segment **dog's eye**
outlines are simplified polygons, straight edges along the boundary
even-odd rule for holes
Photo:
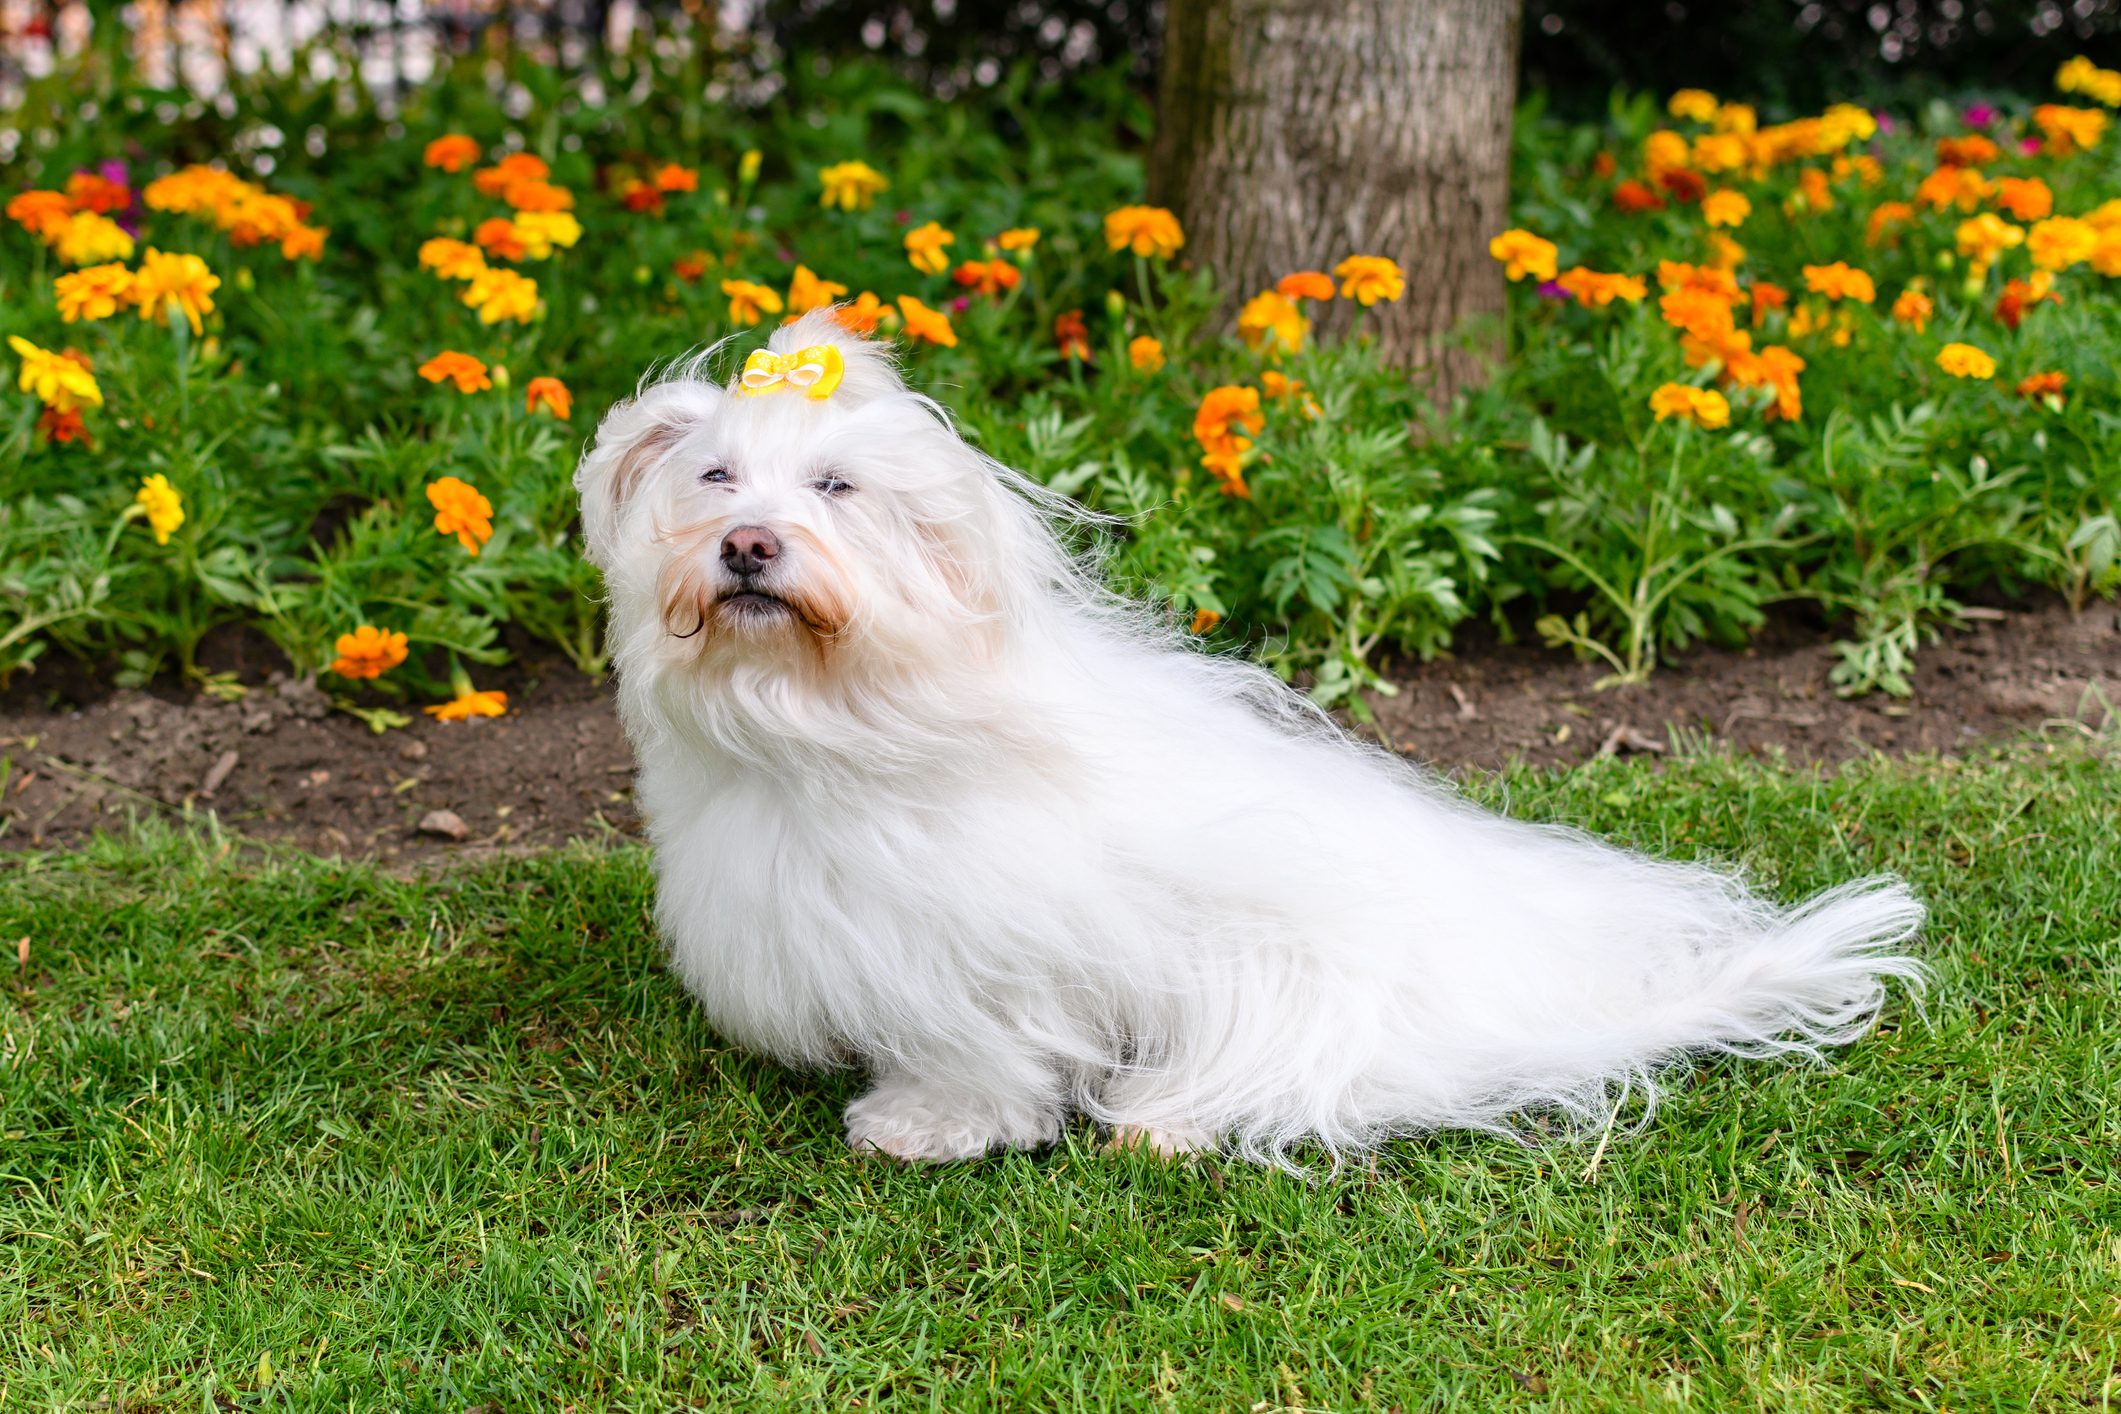
[[[826,496],[835,497],[853,492],[855,488],[851,483],[837,477],[825,476],[810,483],[812,489]]]
[[[721,467],[712,467],[702,472],[699,477],[699,481],[704,484],[720,484],[729,482],[731,478],[728,469]]]

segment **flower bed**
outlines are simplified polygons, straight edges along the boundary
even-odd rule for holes
[[[1492,247],[1513,285],[1509,359],[1487,389],[1437,410],[1363,339],[1364,310],[1405,295],[1393,251],[1352,251],[1241,300],[1233,332],[1171,213],[1138,204],[1132,103],[1119,88],[1041,97],[1016,84],[976,106],[934,107],[866,69],[810,77],[760,112],[708,112],[647,60],[604,76],[613,97],[592,107],[550,74],[444,78],[397,116],[279,79],[170,115],[122,84],[87,101],[62,78],[33,95],[23,148],[6,167],[4,333],[21,388],[0,428],[9,485],[0,509],[0,675],[56,650],[97,660],[120,682],[176,666],[221,692],[196,652],[215,627],[247,625],[380,729],[416,701],[444,718],[505,711],[477,673],[534,639],[599,669],[597,585],[578,554],[570,473],[590,420],[655,361],[734,332],[747,350],[782,317],[836,301],[848,326],[903,343],[911,378],[947,402],[988,451],[1124,522],[1105,545],[1111,575],[1200,635],[1246,645],[1329,702],[1352,701],[1386,651],[1433,655],[1474,614],[1601,662],[1628,681],[1699,640],[1742,642],[1774,603],[1809,603],[1845,629],[1839,684],[1904,692],[1913,653],[1965,596],[2053,588],[2079,603],[2121,583],[2121,433],[2109,408],[2120,347],[2121,191],[2107,120],[2121,77],[2078,61],[2057,76],[2069,99],[1882,115],[1849,104],[1779,124],[1700,92],[1617,103],[1605,127],[1519,123],[1515,223]]]

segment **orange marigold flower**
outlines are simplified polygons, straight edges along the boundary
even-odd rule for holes
[[[657,169],[652,177],[657,190],[668,193],[689,193],[698,191],[698,179],[696,170],[687,168],[677,163],[666,163]]]
[[[1174,214],[1165,208],[1135,205],[1123,207],[1108,213],[1104,219],[1104,234],[1111,251],[1131,250],[1138,257],[1168,259],[1185,245],[1183,229]]]
[[[1661,316],[1665,322],[1700,340],[1709,341],[1729,333],[1735,326],[1730,302],[1718,293],[1697,286],[1685,285],[1667,292],[1659,299]]]
[[[1936,159],[1940,166],[1983,167],[1994,161],[2000,153],[1993,140],[1978,134],[1941,137],[1936,144]]]
[[[538,287],[534,280],[506,268],[491,268],[471,279],[461,297],[461,303],[476,310],[481,324],[488,325],[504,321],[529,321],[537,311]]]
[[[347,678],[372,679],[403,663],[408,655],[408,640],[405,632],[384,630],[368,625],[360,625],[352,632],[339,635],[335,643],[335,660],[330,667],[331,672]]]
[[[1333,299],[1336,288],[1331,277],[1321,271],[1299,271],[1282,277],[1275,287],[1276,293],[1289,300],[1307,299],[1323,301]]]
[[[758,324],[765,314],[776,314],[782,311],[783,303],[780,295],[769,287],[754,282],[738,279],[721,281],[721,291],[729,300],[729,318],[734,323],[750,326]]]
[[[1786,347],[1769,345],[1755,352],[1747,351],[1732,358],[1727,367],[1730,378],[1741,386],[1771,388],[1776,399],[1768,414],[1789,421],[1799,420],[1802,412],[1801,393],[1798,376],[1806,366],[1805,360]]]
[[[1752,326],[1757,329],[1763,324],[1769,313],[1786,309],[1789,301],[1788,291],[1770,282],[1758,281],[1751,286],[1749,293]]]
[[[1208,390],[1197,410],[1193,427],[1196,440],[1211,454],[1240,453],[1251,445],[1248,434],[1257,435],[1264,427],[1259,390],[1241,385],[1224,385]]]
[[[521,181],[542,180],[550,175],[549,166],[541,159],[531,154],[518,152],[505,155],[494,165],[474,173],[474,186],[481,194],[493,197],[500,197],[513,185]]]
[[[1197,637],[1206,634],[1222,621],[1223,615],[1218,611],[1205,607],[1196,609],[1191,622],[1190,633]]]
[[[943,248],[954,243],[955,236],[934,220],[906,232],[902,242],[909,261],[917,271],[931,275],[943,273],[949,267],[949,259]]]
[[[1041,233],[1038,228],[1011,228],[1001,232],[996,239],[997,244],[1002,251],[1013,253],[1028,252],[1037,246]]]
[[[575,203],[571,192],[541,179],[533,178],[510,183],[501,194],[504,202],[519,212],[555,212],[572,210]]]
[[[1681,204],[1690,204],[1702,200],[1708,189],[1706,180],[1699,174],[1682,166],[1659,173],[1656,183]]]
[[[473,239],[479,247],[496,260],[517,261],[524,259],[528,252],[528,244],[511,219],[503,217],[494,217],[481,222],[474,232]]]
[[[1151,336],[1142,335],[1129,340],[1128,351],[1130,364],[1138,372],[1153,374],[1163,369],[1167,361],[1161,341]]]
[[[478,246],[448,238],[438,237],[423,242],[418,253],[418,264],[444,279],[461,280],[472,278],[488,269],[485,258]],[[508,226],[506,220],[499,225]]]
[[[1243,475],[1245,460],[1243,448],[1235,450],[1205,452],[1200,460],[1203,467],[1215,477],[1223,494],[1243,499],[1251,499],[1251,494]],[[1245,439],[1237,439],[1248,446]]]
[[[79,442],[86,446],[93,446],[93,442],[79,408],[62,408],[47,406],[40,411],[36,428],[48,444],[66,444]]]
[[[1728,269],[1713,265],[1697,265],[1666,259],[1659,262],[1657,273],[1659,287],[1664,290],[1691,289],[1706,292],[1728,303],[1737,303],[1743,296],[1735,275]]]
[[[1891,236],[1897,244],[1897,228],[1911,221],[1915,215],[1914,207],[1908,203],[1888,200],[1877,205],[1869,215],[1866,228],[1866,244],[1875,248]]]
[[[705,274],[711,263],[711,258],[706,251],[696,250],[673,261],[672,271],[676,277],[689,284],[696,284]]]
[[[2036,372],[2017,383],[2016,391],[2025,398],[2047,402],[2050,407],[2059,410],[2063,399],[2067,376],[2060,371]]]
[[[1939,167],[1923,179],[1914,193],[1918,204],[1939,210],[1954,206],[1963,212],[1970,212],[1992,192],[1993,186],[1977,168]]]
[[[111,180],[96,173],[78,172],[69,177],[65,191],[75,209],[103,214],[123,210],[131,204],[132,192],[125,184]]]
[[[660,214],[665,208],[664,194],[651,183],[629,178],[619,186],[618,191],[621,202],[628,210],[637,214]]]
[[[798,264],[793,271],[786,301],[789,314],[795,316],[830,305],[849,291],[847,286],[821,278],[804,265]]]
[[[130,294],[144,320],[166,320],[173,314],[182,313],[195,336],[203,334],[202,315],[214,311],[212,294],[222,284],[199,256],[188,253],[165,253],[149,246],[131,282]]]
[[[1561,288],[1569,293],[1584,307],[1606,307],[1617,298],[1635,304],[1646,298],[1647,284],[1641,277],[1615,273],[1601,273],[1579,266],[1562,274],[1556,282]]]
[[[29,190],[10,199],[5,209],[6,218],[15,221],[31,234],[48,242],[56,239],[59,233],[65,230],[75,209],[71,199],[62,192],[45,190]]]
[[[479,553],[480,547],[491,539],[493,507],[490,501],[474,487],[454,476],[444,476],[426,486],[426,496],[435,510],[434,527],[443,536],[455,536],[466,551],[475,556]]]
[[[550,410],[554,417],[563,421],[571,419],[572,394],[559,378],[551,376],[539,376],[531,379],[526,386],[526,414],[534,414],[541,404]]]
[[[906,333],[910,337],[945,347],[955,347],[959,339],[944,312],[929,307],[913,296],[901,295],[896,302]]]
[[[1504,265],[1506,278],[1513,282],[1529,278],[1539,281],[1554,280],[1557,268],[1557,248],[1553,243],[1522,229],[1512,228],[1492,238],[1488,245],[1489,256]]]
[[[853,302],[838,305],[833,311],[832,317],[841,327],[855,334],[866,336],[874,332],[885,315],[891,311],[891,306],[885,304],[872,292],[864,290]]]
[[[1054,323],[1054,336],[1058,350],[1064,357],[1089,363],[1093,357],[1082,309],[1071,309],[1058,316]]]
[[[1021,272],[1013,262],[997,258],[983,261],[967,261],[960,264],[953,273],[954,283],[980,294],[993,296],[1015,288],[1022,278]]]
[[[1720,428],[1729,424],[1730,411],[1727,399],[1719,392],[1678,383],[1667,383],[1655,390],[1648,402],[1658,422],[1676,418],[1704,429]]]
[[[1715,120],[1720,105],[1714,95],[1704,90],[1693,88],[1677,90],[1668,100],[1667,111],[1673,117],[1706,124]]]
[[[1396,262],[1387,257],[1357,254],[1349,256],[1335,266],[1333,273],[1341,282],[1340,293],[1343,298],[1354,299],[1366,309],[1378,302],[1396,302],[1402,297],[1405,287],[1404,275]]]
[[[290,261],[301,259],[321,260],[326,240],[329,233],[327,229],[299,224],[280,239],[280,247],[283,258]]]
[[[423,158],[425,165],[453,174],[469,168],[479,160],[481,155],[480,145],[468,135],[452,133],[432,140],[426,145]]]
[[[2032,114],[2033,123],[2045,134],[2047,152],[2053,156],[2065,156],[2080,149],[2087,149],[2097,144],[2107,124],[2107,116],[2099,110],[2047,104],[2036,107]]]
[[[460,393],[468,394],[492,387],[486,365],[477,358],[456,351],[443,351],[421,365],[418,370],[419,377],[433,383],[453,382]]]
[[[2037,178],[2023,178],[2005,177],[1996,182],[1995,199],[1997,204],[2016,220],[2030,222],[2049,216],[2053,209],[2052,191],[2045,182]]]
[[[1656,192],[1638,181],[1630,179],[1619,183],[1612,192],[1612,199],[1616,208],[1624,213],[1635,214],[1658,210],[1664,208],[1665,202]]]
[[[2013,332],[2020,327],[2025,313],[2031,307],[2045,301],[2061,303],[2060,297],[2053,292],[2053,276],[2045,271],[2039,271],[2029,280],[2013,279],[2007,282],[1999,297],[1995,310],[1996,318]]]
[[[1977,274],[1985,271],[2003,251],[2023,244],[2026,231],[2002,220],[1991,212],[1984,212],[1959,224],[1954,235],[1957,253],[1970,259],[1975,265]]]
[[[1832,300],[1850,299],[1867,305],[1875,300],[1875,286],[1869,274],[1838,261],[1828,265],[1801,267],[1808,290]]]
[[[1892,304],[1891,313],[1893,320],[1908,326],[1917,334],[1924,332],[1928,322],[1934,313],[1934,303],[1929,296],[1918,290],[1910,288],[1903,291]]]
[[[457,721],[479,718],[501,717],[507,713],[507,693],[499,690],[474,691],[466,684],[459,688],[455,697],[448,702],[426,706],[423,711],[441,721]]]

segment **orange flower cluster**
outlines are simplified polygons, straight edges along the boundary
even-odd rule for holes
[[[1219,481],[1224,494],[1249,499],[1251,494],[1244,478],[1244,455],[1253,445],[1252,439],[1265,427],[1258,389],[1226,384],[1207,391],[1196,413],[1192,430],[1203,451],[1201,463]]]
[[[276,243],[285,259],[320,259],[328,231],[309,224],[310,204],[276,194],[221,169],[196,164],[149,183],[142,194],[146,205],[153,210],[203,217],[227,234],[232,245],[242,247]]]

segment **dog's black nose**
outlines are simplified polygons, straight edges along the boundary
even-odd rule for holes
[[[770,530],[759,526],[740,526],[727,533],[721,544],[720,557],[724,565],[739,576],[749,577],[760,573],[780,552],[779,542]]]

